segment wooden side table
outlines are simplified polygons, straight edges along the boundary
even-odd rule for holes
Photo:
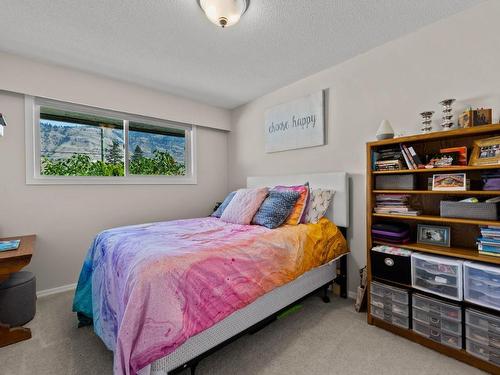
[[[21,240],[19,248],[16,250],[0,252],[0,283],[8,279],[11,274],[19,271],[30,263],[33,253],[35,247],[36,235],[23,236],[6,238],[0,238],[0,240],[14,240],[19,239]],[[0,323],[0,347],[8,345],[31,338],[31,331],[29,328],[21,327],[15,327],[11,329],[9,325]]]

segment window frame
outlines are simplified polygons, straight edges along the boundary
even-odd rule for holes
[[[25,95],[25,101],[26,185],[45,185],[68,184],[80,185],[127,184],[131,185],[140,184],[183,184],[188,185],[197,184],[196,151],[196,126],[188,124],[154,118],[66,102],[44,98]],[[92,115],[115,118],[123,121],[124,143],[124,169],[125,176],[49,176],[41,174],[40,135],[40,109],[43,106],[69,111],[92,114]],[[182,176],[148,175],[130,175],[128,170],[129,166],[128,126],[130,121],[141,122],[161,127],[180,129],[185,130],[185,155],[186,175]]]

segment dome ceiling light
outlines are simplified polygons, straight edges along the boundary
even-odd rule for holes
[[[248,8],[250,0],[198,0],[199,5],[209,20],[213,23],[223,28],[231,26],[237,23]]]

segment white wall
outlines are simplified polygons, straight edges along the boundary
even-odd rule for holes
[[[389,119],[396,131],[411,134],[419,132],[420,122],[418,114],[424,110],[435,110],[435,128],[440,116],[439,101],[446,98],[457,98],[456,114],[467,106],[492,106],[494,110],[494,120],[498,122],[498,111],[500,107],[500,36],[499,27],[500,1],[491,1],[452,17],[426,27],[414,33],[379,47],[339,65],[299,81],[260,98],[233,111],[232,116],[232,131],[229,136],[229,185],[231,189],[244,185],[247,175],[284,174],[341,170],[351,173],[353,177],[351,224],[349,236],[351,248],[349,287],[353,292],[359,282],[358,269],[365,265],[366,238],[365,229],[365,142],[375,139],[375,134],[381,119]],[[270,107],[314,92],[320,89],[329,89],[327,145],[319,147],[268,154],[264,153],[264,111]]]
[[[222,200],[227,192],[227,132],[200,126],[197,133],[198,185],[76,185],[38,186],[25,184],[24,96],[7,90],[45,96],[100,107],[185,122],[228,129],[230,125],[230,113],[225,110],[150,90],[141,87],[88,74],[30,61],[8,55],[0,54],[0,113],[4,114],[8,122],[4,137],[0,139],[0,237],[34,233],[38,236],[36,252],[29,267],[36,275],[38,291],[58,287],[77,282],[83,258],[94,236],[103,229],[123,225],[208,215],[216,201]]]
[[[136,85],[51,64],[47,64],[0,52],[0,90],[15,92],[65,101],[129,113],[142,115],[230,131],[230,111]]]

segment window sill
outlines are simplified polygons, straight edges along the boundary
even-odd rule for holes
[[[26,177],[26,185],[197,185],[197,178],[194,176],[181,177],[161,176],[138,176],[116,177],[94,177],[84,176],[80,177],[52,176],[50,177],[43,176],[39,177]]]

